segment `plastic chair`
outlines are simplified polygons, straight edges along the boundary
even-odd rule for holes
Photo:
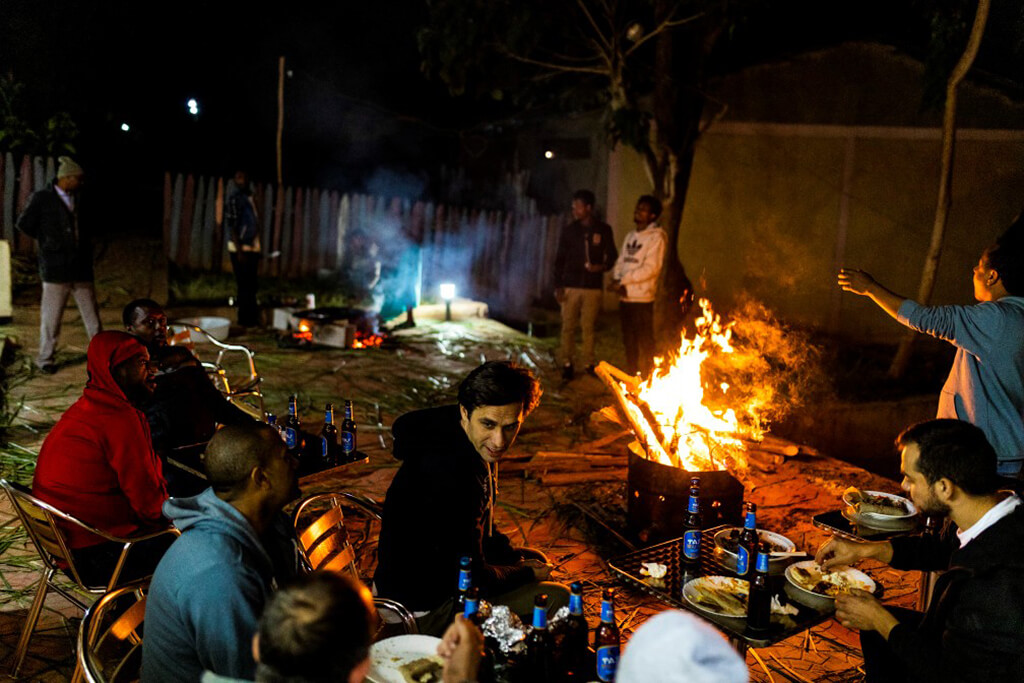
[[[89,593],[100,594],[111,591],[118,586],[121,573],[133,546],[138,543],[166,535],[178,536],[180,532],[172,527],[159,531],[130,538],[117,537],[95,528],[33,496],[27,487],[0,478],[0,487],[6,492],[22,524],[45,566],[32,604],[29,610],[15,653],[14,663],[11,670],[12,677],[16,677],[27,653],[30,641],[48,592],[51,588],[83,611],[89,606],[78,597],[56,582],[54,578],[58,571],[63,571],[79,589]],[[85,582],[79,572],[59,524],[72,525],[82,528],[107,541],[123,544],[119,558],[107,583],[103,585],[92,585]],[[73,681],[79,680],[80,672],[77,667]]]
[[[126,585],[105,594],[86,611],[78,632],[77,663],[88,683],[117,683],[138,681],[141,675],[142,627],[144,619],[148,581]]]
[[[216,360],[212,362],[199,360],[210,375],[214,383],[227,399],[260,420],[264,417],[264,399],[261,387],[262,378],[257,371],[254,359],[256,353],[244,345],[224,343],[214,337],[200,327],[189,323],[175,321],[168,324],[168,329],[171,333],[170,344],[176,346],[185,346],[195,353],[195,342],[197,338],[214,346],[217,350]],[[249,375],[243,375],[240,385],[234,386],[228,378],[223,362],[227,354],[242,354]],[[257,401],[258,405],[249,402],[253,400]]]
[[[380,522],[382,510],[379,503],[368,497],[346,492],[313,494],[302,500],[293,512],[293,522],[298,540],[297,547],[300,557],[300,564],[308,571],[325,570],[346,573],[361,581],[356,552],[349,540],[349,533],[345,523],[344,506],[354,507],[369,518],[366,529],[356,547],[361,550],[375,543],[370,530],[374,522]],[[393,635],[418,633],[416,622],[411,612],[398,602],[383,598],[373,598],[382,622],[376,634],[377,639]]]

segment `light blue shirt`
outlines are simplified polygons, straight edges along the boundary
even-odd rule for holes
[[[904,325],[949,342],[957,347],[956,356],[940,397],[937,417],[958,419],[972,423],[983,430],[998,455],[1000,474],[1016,475],[1024,461],[1024,297],[1006,296],[996,301],[967,306],[948,306],[926,307],[908,299],[903,301],[899,308],[897,318]]]

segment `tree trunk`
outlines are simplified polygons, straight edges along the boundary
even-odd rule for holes
[[[940,178],[936,212],[931,239],[916,300],[922,304],[928,304],[933,291],[943,246],[944,236],[951,202],[952,171],[954,155],[956,122],[957,88],[969,70],[977,54],[984,31],[991,0],[980,0],[967,46],[958,63],[951,73],[947,85],[943,126]],[[908,366],[914,340],[917,333],[909,329],[903,337],[888,372],[889,376],[895,378],[902,377]]]

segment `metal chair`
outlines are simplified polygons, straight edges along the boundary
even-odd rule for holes
[[[380,504],[369,497],[346,492],[313,494],[302,500],[293,512],[293,523],[298,540],[297,547],[300,557],[300,564],[308,571],[325,570],[346,573],[361,581],[356,551],[350,542],[348,529],[345,524],[344,507],[356,508],[368,518],[366,528],[357,541],[356,548],[363,550],[376,543],[371,530],[374,522],[380,522],[382,510]],[[381,619],[381,625],[376,634],[377,639],[393,635],[418,633],[416,622],[411,612],[398,602],[383,598],[373,598]]]
[[[168,329],[171,334],[170,345],[185,346],[195,353],[195,342],[197,338],[214,346],[217,350],[216,360],[212,362],[200,359],[200,363],[211,377],[212,381],[228,400],[260,420],[264,417],[264,399],[261,387],[262,378],[257,371],[254,358],[256,353],[244,345],[234,344],[227,344],[217,339],[200,327],[190,323],[175,321],[168,324]],[[240,384],[236,386],[229,380],[224,364],[224,358],[229,354],[241,354],[244,358],[244,364],[248,375],[242,375]]]
[[[29,488],[0,478],[0,487],[6,492],[19,518],[45,567],[41,576],[16,649],[11,675],[16,677],[27,653],[30,641],[48,592],[51,588],[83,611],[89,606],[79,597],[53,580],[58,571],[63,571],[79,589],[89,593],[100,594],[110,591],[118,586],[121,573],[135,544],[165,535],[179,536],[178,529],[171,528],[130,538],[117,537],[91,526],[32,495]],[[88,584],[81,576],[61,529],[60,524],[80,527],[105,540],[122,544],[122,550],[108,582],[103,585]],[[80,673],[77,667],[73,681],[79,680]]]
[[[77,654],[78,665],[88,683],[127,683],[139,680],[141,672],[142,627],[144,619],[148,581],[126,585],[105,594],[87,609],[79,628]]]

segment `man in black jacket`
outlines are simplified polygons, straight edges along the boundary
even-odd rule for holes
[[[198,360],[186,347],[167,345],[167,315],[159,304],[151,299],[136,299],[126,305],[122,313],[122,320],[127,331],[139,339],[148,349],[151,360],[157,364],[156,387],[149,403],[144,407],[155,451],[161,460],[169,494],[174,497],[186,497],[198,494],[208,487],[201,458],[207,443],[216,431],[217,425],[244,425],[253,423],[253,418],[227,400],[213,384]]]
[[[921,423],[905,430],[896,441],[902,452],[903,487],[922,514],[946,516],[950,523],[943,537],[917,536],[896,538],[886,542],[854,543],[833,538],[820,548],[816,560],[826,569],[871,558],[903,570],[945,570],[936,583],[927,613],[885,607],[869,593],[855,589],[836,598],[836,618],[847,627],[860,629],[868,681],[1022,681],[1024,644],[1024,509],[1018,496],[999,489],[995,452],[980,429],[963,421],[941,419]]]
[[[458,404],[416,411],[403,415],[393,424],[394,456],[403,462],[387,491],[379,547],[379,565],[374,581],[380,596],[398,600],[417,614],[421,632],[439,635],[453,618],[462,556],[471,558],[472,583],[480,589],[481,596],[495,604],[506,604],[517,614],[530,614],[535,594],[548,593],[550,613],[568,601],[568,592],[563,585],[545,582],[552,568],[542,554],[535,550],[514,548],[507,536],[494,528],[493,513],[497,463],[512,446],[524,418],[537,406],[541,393],[539,383],[530,372],[506,362],[490,361],[472,371],[459,386]]]
[[[78,194],[83,182],[83,169],[69,157],[61,156],[59,161],[56,179],[47,187],[33,194],[17,223],[17,229],[37,241],[39,266],[42,285],[39,350],[35,365],[48,374],[56,372],[54,353],[61,326],[63,311],[69,295],[73,295],[90,339],[102,329],[93,284],[93,262],[92,245],[87,226],[80,221],[79,201]]]
[[[588,372],[593,373],[595,362],[594,349],[596,320],[601,308],[603,284],[603,274],[615,265],[618,255],[611,227],[595,219],[593,213],[595,198],[592,191],[580,190],[573,195],[572,214],[575,220],[563,228],[556,253],[554,272],[555,296],[561,307],[562,322],[560,356],[564,381],[572,380],[574,373],[575,339],[577,327],[582,328],[583,346],[583,362]]]

